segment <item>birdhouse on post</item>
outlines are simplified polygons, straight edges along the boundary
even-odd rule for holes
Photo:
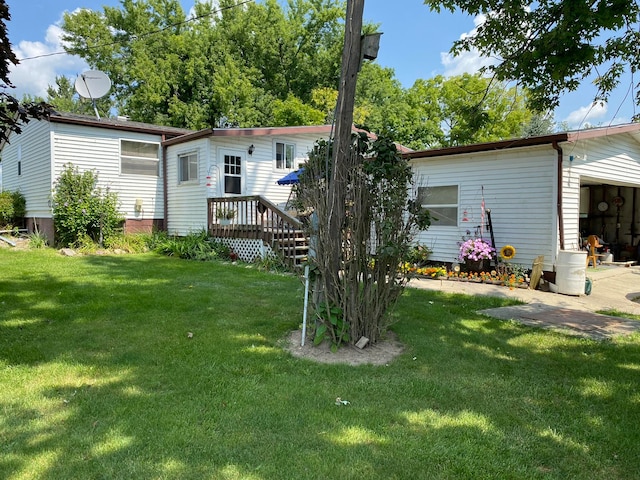
[[[378,54],[380,42],[380,38],[383,32],[377,32],[379,33],[367,34],[361,36],[361,58],[360,65],[362,65],[363,59],[370,60],[375,60]]]

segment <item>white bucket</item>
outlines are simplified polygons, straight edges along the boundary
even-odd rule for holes
[[[556,282],[558,289],[558,293],[569,295],[581,295],[585,293],[586,271],[586,260],[587,252],[583,251],[569,251],[561,250],[558,254],[556,269]]]

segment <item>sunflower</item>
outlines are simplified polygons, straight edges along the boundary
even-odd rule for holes
[[[504,260],[510,260],[514,258],[516,254],[516,249],[512,246],[510,245],[506,245],[501,248],[500,253],[500,257]]]

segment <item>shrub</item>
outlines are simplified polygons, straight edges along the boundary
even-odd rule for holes
[[[149,245],[155,252],[170,256],[174,256],[185,259],[205,261],[215,259],[229,259],[231,255],[231,251],[229,247],[220,242],[210,238],[205,230],[198,232],[192,233],[184,237],[172,237],[162,233],[153,235]]]
[[[149,234],[142,234],[119,234],[111,235],[104,243],[105,247],[114,250],[121,250],[130,253],[142,253],[149,250],[148,244],[149,238]]]
[[[121,232],[121,227],[124,217],[118,211],[119,200],[116,193],[97,187],[98,175],[93,171],[80,172],[69,163],[64,168],[55,185],[53,197],[53,208],[54,222],[57,242],[64,246],[72,246],[78,242],[86,246],[86,237],[101,245],[112,236]]]
[[[29,248],[39,249],[44,248],[48,245],[47,237],[36,229],[37,230],[29,235]]]
[[[406,261],[411,264],[418,266],[423,266],[427,265],[430,256],[432,251],[429,247],[419,244],[415,246],[410,248],[408,252]]]
[[[19,192],[4,191],[0,193],[0,226],[11,226],[21,224],[26,212],[26,202],[24,196]]]

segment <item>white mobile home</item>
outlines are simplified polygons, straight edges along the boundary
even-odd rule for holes
[[[33,120],[24,126],[21,134],[11,134],[10,140],[1,151],[5,190],[19,191],[25,196],[27,227],[32,231],[35,225],[51,239],[54,235],[51,201],[52,189],[64,166],[70,163],[81,171],[94,170],[98,173],[99,186],[117,193],[126,219],[125,231],[150,231],[155,227],[180,235],[207,228],[207,198],[259,195],[276,204],[287,201],[291,188],[277,185],[276,181],[299,166],[318,139],[329,137],[331,126],[209,129],[198,131],[133,122],[125,119],[98,118],[64,113],[52,115],[49,120]]]
[[[229,129],[207,129],[165,141],[167,169],[167,230],[173,234],[182,235],[207,228],[208,214],[207,198],[231,198],[261,195],[274,204],[285,203],[289,196],[292,187],[277,185],[276,181],[299,167],[307,158],[316,140],[329,138],[331,126],[301,126],[295,127]]]
[[[553,270],[559,250],[580,250],[587,236],[593,234],[600,236],[611,250],[616,260],[637,259],[640,236],[640,123],[504,141],[408,153],[418,182],[421,202],[437,218],[428,230],[419,234],[417,241],[433,250],[432,260],[446,262],[456,262],[459,242],[465,237],[477,235],[490,241],[490,232],[485,228],[490,214],[496,248],[513,245],[517,252],[514,262],[530,267],[537,255],[545,255],[544,270]]]
[[[149,230],[154,226],[162,228],[164,216],[161,146],[163,140],[188,133],[189,130],[158,126],[118,119],[102,119],[64,113],[52,115],[49,120],[33,120],[23,126],[21,134],[12,133],[2,152],[5,190],[20,191],[25,197],[27,227],[32,231],[35,224],[39,230],[50,238],[54,236],[51,202],[52,189],[64,166],[69,163],[78,167],[79,171],[96,170],[101,187],[117,192],[121,203],[120,209],[126,216],[125,228],[129,231]]]

